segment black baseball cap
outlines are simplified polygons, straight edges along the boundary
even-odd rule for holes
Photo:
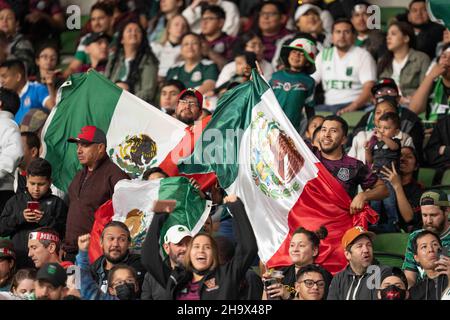
[[[106,33],[102,32],[98,33],[93,32],[95,33],[89,33],[91,34],[87,35],[83,43],[83,44],[87,46],[102,39],[105,39],[109,42],[107,43],[111,42],[112,38]]]
[[[387,278],[391,276],[395,276],[399,278],[404,284],[407,289],[408,287],[408,282],[406,277],[404,273],[400,268],[396,267],[386,267],[381,273],[381,279],[380,283],[381,283]]]
[[[64,269],[60,264],[56,263],[47,263],[42,266],[38,271],[36,277],[37,280],[45,281],[50,283],[53,287],[58,288],[66,285],[67,275]]]
[[[374,97],[376,97],[376,92],[381,89],[386,87],[394,89],[396,92],[398,97],[399,93],[398,86],[392,78],[380,78],[382,79],[378,80],[376,84],[372,87],[371,92]]]

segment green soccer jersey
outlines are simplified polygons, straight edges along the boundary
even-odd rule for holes
[[[424,231],[423,230],[417,230],[411,233],[409,237],[408,242],[407,248],[405,254],[405,259],[403,264],[402,269],[412,271],[418,273],[418,278],[422,279],[424,275],[424,271],[417,263],[414,259],[414,254],[412,244],[413,240],[419,232]],[[450,228],[443,233],[440,237],[443,247],[450,249]]]
[[[295,128],[298,130],[302,119],[302,110],[304,106],[310,107],[314,107],[314,93],[315,83],[313,78],[304,73],[282,70],[274,73],[270,81],[270,84],[281,107]]]
[[[201,60],[195,67],[191,72],[187,72],[184,68],[184,63],[178,64],[168,70],[166,78],[168,80],[175,79],[180,81],[184,83],[186,87],[194,88],[198,88],[206,80],[217,80],[218,74],[218,69],[216,65],[212,61],[206,60]]]

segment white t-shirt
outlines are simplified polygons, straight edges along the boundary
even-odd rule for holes
[[[181,61],[180,54],[181,49],[181,45],[174,46],[167,40],[166,43],[162,44],[158,42],[151,42],[151,46],[152,50],[157,58],[158,58],[159,62],[158,76],[163,77],[167,76],[167,71],[173,66],[177,63]]]
[[[327,48],[320,52],[315,61],[316,65],[316,72],[311,75],[317,83],[321,82],[325,93],[325,104],[331,105],[349,103],[353,102],[361,94],[363,85],[369,81],[376,81],[377,77],[376,72],[376,64],[373,58],[369,52],[362,48],[353,46],[341,59],[335,47]]]
[[[225,65],[220,73],[217,81],[216,82],[216,88],[220,87],[222,85],[231,79],[236,73],[236,64],[233,60],[231,62]],[[263,60],[259,62],[261,68],[264,74],[264,78],[267,80],[270,80],[274,72],[274,68],[272,66],[268,61],[264,60]]]
[[[407,62],[409,55],[407,55],[402,61],[398,62],[393,59],[392,64],[393,72],[391,76],[392,78],[396,83],[400,90],[400,78],[401,70],[403,69]]]

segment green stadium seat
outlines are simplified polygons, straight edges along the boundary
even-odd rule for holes
[[[392,267],[396,267],[401,268],[403,264],[404,258],[404,256],[379,252],[374,251],[374,255],[375,259],[381,264],[379,265],[384,265]]]
[[[448,169],[444,172],[441,182],[441,184],[444,185],[450,186],[450,169]]]
[[[319,115],[325,117],[326,117],[333,114],[332,112],[324,111],[317,111],[316,110],[315,115]]]
[[[385,33],[390,22],[392,22],[396,17],[398,15],[406,12],[407,9],[404,7],[382,7],[380,8],[381,18],[381,23],[382,31]]]
[[[436,172],[436,170],[432,168],[419,168],[418,179],[418,181],[422,183],[425,187],[426,188],[428,188],[432,186],[432,182]]]
[[[79,37],[80,33],[81,30],[67,30],[63,32],[62,32],[60,36],[61,44],[61,49],[60,54],[63,55],[72,55],[75,53],[77,45],[77,41]],[[82,16],[81,17],[81,26],[83,26],[87,23],[89,19],[89,15],[84,15]]]
[[[375,239],[373,244],[374,256],[377,261],[381,264],[401,268],[403,262],[406,249],[408,241],[409,233],[388,233],[386,234],[381,234],[377,235]]]
[[[352,112],[347,112],[342,114],[341,116],[347,123],[349,127],[349,129],[354,129],[360,120],[366,113],[365,111],[354,111]]]
[[[404,256],[408,241],[409,233],[387,233],[385,234],[378,234],[375,239],[373,245],[373,250],[377,252],[389,254],[394,255]]]

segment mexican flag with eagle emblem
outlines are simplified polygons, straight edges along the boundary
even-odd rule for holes
[[[367,228],[368,222],[375,223],[378,215],[367,205],[361,213],[351,216],[349,210],[351,199],[344,189],[320,162],[304,142],[282,110],[270,86],[254,69],[252,75],[253,80],[240,85],[227,92],[219,101],[216,111],[197,142],[191,155],[180,160],[178,164],[179,171],[187,174],[215,172],[220,185],[230,194],[235,194],[243,201],[258,244],[260,258],[267,267],[287,266],[292,264],[288,251],[292,234],[299,226],[315,232],[323,224],[328,230],[328,236],[321,242],[319,255],[316,261],[334,274],[343,269],[347,264],[341,244],[341,238],[348,228],[359,225]]]
[[[77,171],[81,168],[76,153],[76,144],[67,143],[67,137],[76,136],[82,127],[86,125],[93,125],[102,129],[107,134],[107,153],[114,162],[132,178],[141,178],[146,169],[157,166],[164,161],[167,162],[167,158],[172,150],[177,147],[185,135],[186,125],[174,118],[162,112],[153,106],[117,86],[95,70],[91,70],[86,73],[73,75],[61,86],[57,105],[52,111],[44,126],[42,137],[44,150],[43,155],[52,165],[53,173],[53,183],[61,190],[66,191]]]

